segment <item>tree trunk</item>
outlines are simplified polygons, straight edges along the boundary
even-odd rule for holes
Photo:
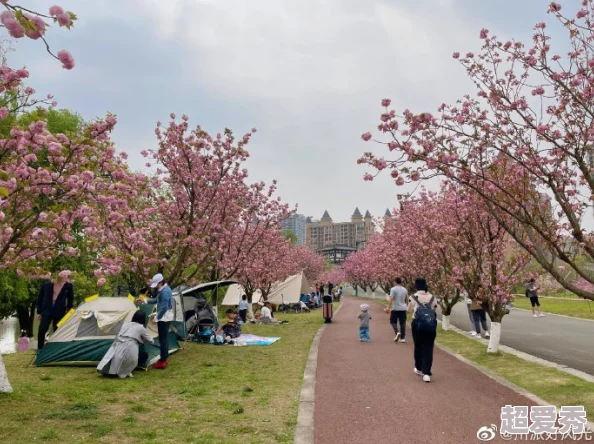
[[[442,317],[442,330],[447,331],[449,330],[450,326],[450,315],[447,315],[443,314]]]
[[[17,315],[19,323],[19,328],[26,331],[28,337],[33,337],[33,323],[31,322],[29,309],[22,306],[17,306]]]
[[[487,352],[490,353],[496,353],[499,351],[501,332],[501,323],[491,321],[490,336]]]
[[[29,331],[27,332],[29,337],[34,337],[34,323],[35,321],[37,304],[36,301],[33,301],[29,309],[29,324],[31,329],[30,336],[29,335]]]
[[[247,296],[248,307],[248,311],[247,318],[249,319],[253,319],[254,315],[253,306],[253,297],[254,291],[251,291],[245,290],[246,298]]]
[[[10,393],[13,391],[8,379],[7,373],[4,364],[2,356],[0,354],[0,392],[5,393]]]
[[[34,336],[34,320],[35,320],[37,296],[35,291],[35,293],[29,295],[29,301],[23,301],[23,303],[19,303],[16,308],[17,316],[19,322],[20,330],[26,330],[27,334],[30,338]]]

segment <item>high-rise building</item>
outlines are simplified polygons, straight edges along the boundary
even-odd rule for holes
[[[325,211],[320,221],[313,222],[309,217],[306,226],[306,244],[318,253],[327,257],[334,263],[342,263],[348,254],[364,247],[374,229],[373,219],[368,210],[364,217],[357,207],[352,215],[350,222],[334,222],[327,211]]]
[[[285,231],[290,230],[296,235],[298,244],[304,245],[306,241],[306,216],[299,214],[294,214],[282,221],[281,220],[281,225]]]

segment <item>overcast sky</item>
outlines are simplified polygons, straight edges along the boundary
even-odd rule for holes
[[[382,150],[360,140],[361,134],[376,127],[382,110],[380,100],[388,96],[397,109],[433,110],[443,102],[452,102],[465,93],[474,92],[461,67],[451,56],[454,51],[477,51],[480,46],[479,31],[483,26],[502,38],[514,37],[528,42],[534,23],[552,20],[546,13],[548,0],[530,0],[324,0],[62,0],[57,3],[80,16],[73,31],[52,28],[47,36],[53,50],[68,49],[76,59],[76,68],[67,72],[44,52],[40,42],[19,40],[9,61],[11,66],[27,65],[32,75],[28,82],[41,94],[53,93],[62,108],[74,109],[88,119],[111,112],[117,115],[119,123],[113,137],[119,150],[128,152],[133,168],[143,170],[142,150],[155,146],[154,122],[167,120],[171,112],[190,115],[191,122],[215,133],[229,126],[240,136],[254,126],[259,130],[250,143],[248,167],[252,181],[279,179],[279,195],[290,204],[299,204],[299,212],[319,219],[326,208],[335,221],[348,220],[356,206],[377,216],[396,206],[395,195],[407,189],[397,188],[386,174],[372,183],[362,181],[366,168],[355,162],[366,149]],[[46,12],[48,1],[22,1],[22,6]]]

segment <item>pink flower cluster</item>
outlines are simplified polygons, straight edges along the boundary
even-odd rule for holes
[[[592,154],[591,104],[594,99],[594,57],[591,50],[594,19],[594,0],[583,0],[575,15],[564,17],[560,3],[551,2],[548,9],[563,29],[570,29],[565,42],[554,42],[544,22],[535,24],[531,41],[500,40],[486,29],[481,30],[482,47],[479,54],[454,52],[477,91],[463,96],[454,103],[439,105],[435,114],[405,110],[401,113],[381,112],[378,137],[370,132],[363,134],[363,140],[375,140],[386,145],[392,158],[388,159],[367,151],[358,161],[378,171],[388,168],[397,185],[438,176],[459,185],[482,201],[486,212],[497,221],[500,227],[566,288],[582,296],[594,299],[594,292],[584,286],[577,286],[552,265],[559,260],[585,276],[589,275],[574,257],[565,253],[567,238],[579,251],[578,257],[594,258],[594,231],[583,223],[594,194],[591,166]],[[571,50],[563,56],[553,53],[553,47],[567,47]],[[370,180],[374,174],[367,171],[363,179]]]

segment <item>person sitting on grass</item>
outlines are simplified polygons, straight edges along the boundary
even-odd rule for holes
[[[300,301],[300,311],[310,312],[311,311],[309,307],[302,301]]]
[[[271,305],[270,302],[266,301],[261,309],[261,315],[259,319],[260,322],[266,324],[277,323],[277,320],[272,317]]]
[[[105,376],[116,375],[120,378],[132,377],[132,372],[140,363],[144,362],[148,359],[148,355],[145,351],[140,352],[140,345],[153,343],[153,339],[144,326],[146,323],[146,314],[139,310],[134,313],[131,321],[123,324],[113,343],[97,367],[97,371]]]
[[[241,326],[238,322],[238,314],[232,309],[226,310],[227,322],[225,325],[220,325],[216,333],[218,335],[223,335],[225,343],[231,343],[241,335]]]

